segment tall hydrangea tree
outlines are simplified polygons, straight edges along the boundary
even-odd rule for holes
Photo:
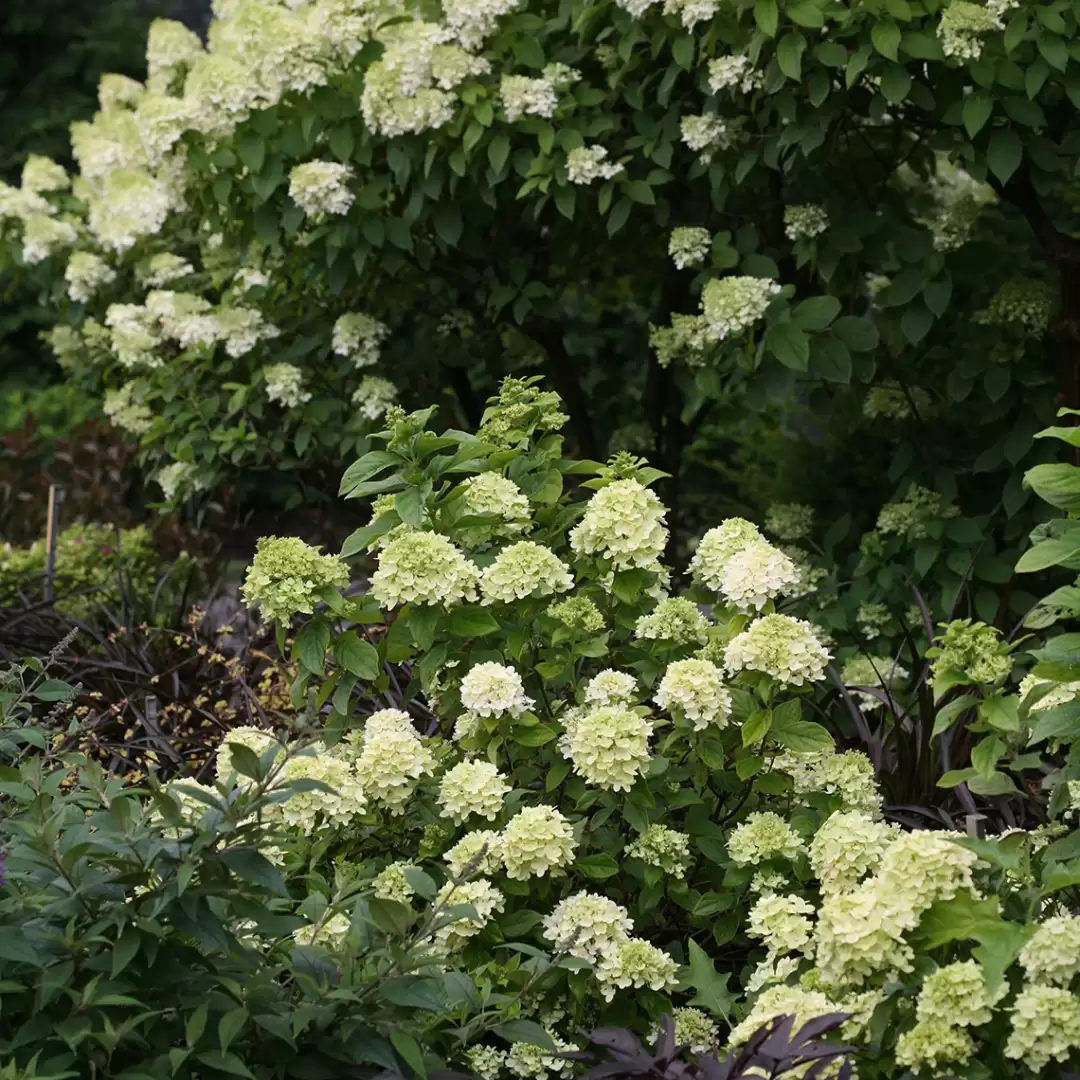
[[[993,423],[997,444],[963,450],[954,466],[1010,470],[1030,440],[1008,388],[1021,384],[1025,404],[1047,400],[1059,378],[1052,365],[1020,371],[1051,323],[1061,332],[1062,393],[1076,400],[1070,324],[1055,315],[1054,273],[1072,265],[1068,183],[1075,139],[1070,47],[1076,22],[1067,3],[915,3],[837,7],[822,0],[597,4],[583,0],[567,8],[447,2],[440,12],[335,1],[219,0],[206,46],[177,24],[157,22],[149,35],[147,83],[103,81],[100,114],[72,130],[80,171],[70,195],[31,176],[0,194],[5,233],[25,260],[52,259],[70,300],[53,344],[74,375],[104,395],[111,416],[141,441],[154,472],[176,461],[192,465],[175,498],[224,475],[338,459],[364,439],[395,395],[432,395],[447,386],[466,419],[506,369],[546,367],[564,398],[581,451],[596,458],[609,438],[654,453],[674,516],[683,452],[722,403],[760,406],[803,387],[836,424],[858,426],[861,409],[900,426],[894,472],[930,480],[916,449],[934,434],[916,388],[932,383],[934,403],[959,411],[959,427]],[[978,233],[1015,238],[1014,246],[968,259],[966,241]],[[855,408],[836,408],[853,380]]]

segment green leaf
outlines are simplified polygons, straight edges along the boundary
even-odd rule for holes
[[[232,873],[245,880],[260,886],[270,893],[288,898],[289,892],[281,872],[263,855],[255,849],[242,847],[224,850],[220,854],[222,861]]]
[[[897,61],[902,34],[896,23],[889,19],[882,19],[878,18],[874,23],[871,29],[871,40],[876,51],[890,60]]]
[[[719,974],[712,961],[698,943],[691,938],[688,943],[689,968],[683,970],[681,977],[682,988],[696,990],[695,994],[688,1004],[705,1010],[710,1013],[723,1019],[725,1023],[731,1023],[735,998],[727,988],[730,973]]]
[[[833,333],[850,349],[854,352],[868,352],[876,349],[878,342],[878,335],[873,322],[865,318],[854,316],[842,316],[835,321],[831,328]]]
[[[70,700],[74,695],[74,688],[66,682],[55,679],[45,679],[33,689],[32,695],[35,699],[45,702],[54,702]]]
[[[683,70],[690,71],[693,65],[695,46],[694,37],[690,34],[684,34],[677,38],[672,47],[672,54],[675,61]]]
[[[987,735],[974,746],[971,751],[971,764],[983,778],[990,778],[996,771],[996,765],[1006,747],[1005,742],[993,735]]]
[[[396,511],[392,510],[382,514],[368,525],[357,529],[343,543],[340,554],[342,558],[347,558],[364,550],[376,539],[384,535],[402,521]]]
[[[577,859],[574,864],[574,868],[585,877],[595,880],[603,880],[616,875],[619,871],[619,864],[613,856],[603,853],[584,856]]]
[[[655,197],[651,188],[645,181],[640,179],[630,181],[624,185],[624,189],[628,197],[635,202],[650,206],[655,205]]]
[[[796,699],[792,699],[773,709],[769,738],[793,751],[801,753],[834,749],[834,740],[827,730],[820,724],[800,719],[801,703]]]
[[[330,643],[330,629],[324,619],[314,618],[301,629],[294,642],[293,655],[308,671],[317,674],[322,674],[325,655]]]
[[[397,1052],[413,1072],[422,1079],[428,1077],[422,1049],[414,1037],[396,1025],[391,1025],[389,1032],[390,1040]]]
[[[255,1080],[254,1075],[237,1055],[230,1053],[220,1053],[216,1051],[196,1054],[196,1059],[213,1069],[233,1075],[249,1078]]]
[[[1080,467],[1064,464],[1042,464],[1034,467],[1025,474],[1024,484],[1034,490],[1043,500],[1060,509],[1068,511],[1080,511]]]
[[[480,637],[496,633],[501,629],[500,623],[496,620],[486,608],[478,606],[462,605],[454,608],[451,613],[449,623],[450,633],[455,636],[465,638]]]
[[[423,488],[416,486],[411,486],[395,495],[394,507],[403,522],[417,528],[422,524],[426,501]]]
[[[525,33],[518,35],[514,45],[514,52],[518,60],[523,66],[538,69],[543,68],[545,64],[544,52],[536,36]]]
[[[1004,731],[1020,731],[1020,724],[1018,712],[1019,700],[1016,696],[1007,696],[995,695],[984,700],[979,707],[979,715],[984,721],[997,730]]]
[[[456,246],[463,232],[463,223],[460,205],[456,202],[444,202],[437,206],[433,215],[433,221],[436,233],[448,246],[452,247]]]
[[[534,1021],[523,1019],[516,1019],[496,1026],[493,1030],[499,1036],[509,1043],[524,1043],[537,1046],[554,1052],[556,1048],[548,1032],[539,1024]]]
[[[768,732],[772,721],[772,714],[770,709],[759,709],[750,715],[742,725],[742,747],[748,747],[754,745],[761,741]]]
[[[220,1019],[218,1025],[219,1046],[222,1054],[226,1053],[229,1047],[248,1021],[248,1011],[241,1007],[226,1012]]]
[[[517,726],[513,728],[511,736],[517,744],[528,747],[538,747],[546,744],[557,738],[558,732],[550,726],[542,724],[527,726]]]
[[[913,84],[913,78],[905,68],[898,64],[890,64],[881,77],[880,88],[882,94],[890,104],[899,104],[907,98]]]
[[[807,45],[806,41],[803,35],[795,30],[785,34],[778,43],[776,53],[778,64],[784,75],[793,80],[797,81],[801,79],[802,69],[802,57]]]
[[[778,8],[776,0],[755,0],[754,9],[754,17],[759,30],[768,37],[775,37],[777,31],[779,18]]]
[[[263,137],[255,132],[247,132],[236,139],[235,144],[237,155],[242,163],[253,175],[261,171],[265,158],[266,145]]]
[[[491,168],[497,173],[501,173],[508,159],[510,152],[510,142],[506,135],[500,134],[493,138],[488,146],[488,158]]]
[[[792,312],[792,321],[800,328],[806,331],[821,331],[828,327],[841,312],[841,302],[833,296],[820,296],[806,299],[797,305]]]
[[[907,307],[901,319],[901,328],[904,335],[912,344],[917,344],[928,334],[933,322],[933,316],[927,308],[920,304],[914,304]]]
[[[1009,180],[1021,163],[1023,155],[1022,143],[1018,134],[1010,128],[999,128],[991,134],[987,151],[987,166],[1003,185]]]
[[[1023,553],[1017,562],[1015,568],[1018,573],[1026,573],[1039,571],[1049,567],[1063,564],[1080,554],[1080,538],[1065,536],[1042,541]]]
[[[852,372],[852,358],[847,346],[840,340],[830,334],[823,334],[814,338],[811,349],[811,373],[827,381],[845,384],[850,383]]]
[[[792,322],[774,324],[766,332],[764,344],[766,349],[783,365],[794,370],[804,372],[808,370],[810,353],[809,339],[804,331]]]
[[[382,672],[378,651],[371,643],[360,637],[356,631],[351,630],[338,635],[333,644],[333,654],[336,661],[347,671],[368,682],[376,680]]]
[[[990,118],[993,110],[993,101],[987,94],[977,91],[966,96],[962,109],[962,120],[969,137],[973,138],[985,125]]]

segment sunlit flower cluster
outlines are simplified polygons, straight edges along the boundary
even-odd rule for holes
[[[791,775],[795,794],[824,793],[838,798],[844,810],[855,810],[875,816],[880,814],[881,796],[876,783],[873,764],[865,753],[855,750],[836,753],[829,751],[806,753],[787,753],[777,760],[777,767],[782,768]]]
[[[990,5],[969,0],[952,0],[942,11],[937,33],[941,43],[942,50],[947,57],[954,57],[963,62],[977,60],[983,52],[983,35],[1004,28],[1000,16]]]
[[[626,909],[613,901],[598,894],[582,891],[562,900],[543,921],[544,936],[559,950],[595,963],[603,952],[620,942],[627,940],[633,928],[633,924]]]
[[[585,686],[584,697],[586,704],[597,706],[605,706],[630,703],[637,694],[637,680],[633,674],[612,669],[606,669],[593,676]]]
[[[949,964],[939,968],[925,978],[916,1003],[916,1016],[919,1021],[940,1021],[953,1026],[976,1027],[991,1022],[993,1005],[1008,991],[1003,985],[996,995],[991,995],[986,982],[986,973],[978,962],[969,960]]]
[[[483,662],[472,667],[461,681],[460,692],[462,704],[471,714],[486,717],[497,717],[508,715],[515,717],[532,708],[534,701],[526,695],[521,677],[513,668],[493,662]]]
[[[470,546],[488,543],[493,539],[514,537],[528,530],[530,522],[530,501],[515,482],[495,471],[489,471],[469,478],[463,485],[462,496],[465,510],[470,517],[492,517],[496,521],[473,524],[461,529],[462,541]]]
[[[712,341],[722,341],[741,334],[763,318],[771,300],[782,289],[778,283],[767,278],[734,275],[714,278],[707,282],[702,293],[701,307]]]
[[[405,871],[412,868],[412,864],[398,861],[389,865],[376,876],[373,883],[373,892],[376,897],[406,904],[410,903],[415,894],[415,890],[408,880]]]
[[[313,614],[322,588],[343,588],[349,581],[348,567],[339,557],[321,554],[318,549],[306,544],[297,537],[263,537],[258,540],[254,558],[247,571],[241,594],[250,607],[258,603],[263,619],[287,624],[296,613]]]
[[[712,245],[712,237],[708,230],[700,227],[680,226],[673,230],[670,237],[668,251],[677,269],[700,266],[708,255]]]
[[[726,561],[720,574],[719,591],[730,603],[742,612],[759,611],[772,599],[781,593],[794,589],[799,584],[799,573],[789,557],[763,539],[749,543],[736,552]]]
[[[89,252],[77,251],[70,256],[64,275],[68,285],[68,295],[75,302],[84,303],[91,299],[98,290],[116,280],[116,273],[101,257]]]
[[[728,89],[737,90],[745,94],[751,93],[760,88],[764,82],[763,74],[755,68],[749,57],[738,53],[710,60],[708,67],[709,89],[715,94]]]
[[[280,404],[286,408],[294,408],[311,400],[311,392],[305,388],[304,373],[299,367],[286,362],[272,363],[263,368],[264,387],[268,399],[272,402]]]
[[[753,622],[727,644],[725,651],[725,668],[731,675],[743,670],[761,671],[786,685],[800,686],[805,683],[819,681],[824,675],[829,655],[810,623],[790,616],[770,614]]]
[[[682,597],[669,597],[660,601],[652,612],[640,617],[634,627],[635,636],[643,640],[660,640],[682,645],[704,645],[708,639],[709,621],[692,601]]]
[[[483,570],[480,580],[480,591],[484,603],[489,604],[498,602],[509,603],[530,596],[541,597],[569,590],[573,585],[573,578],[567,566],[550,549],[532,541],[523,540],[501,550],[494,561]]]
[[[791,240],[811,239],[824,233],[829,228],[829,216],[822,206],[814,204],[798,204],[785,207],[784,214],[785,235]]]
[[[297,944],[305,946],[320,945],[333,951],[341,949],[351,928],[351,920],[346,914],[338,913],[325,918],[320,922],[298,929],[293,936]]]
[[[608,1001],[613,1000],[619,990],[644,987],[657,991],[664,991],[673,988],[677,984],[678,965],[667,953],[648,942],[637,938],[628,938],[603,951],[599,958],[595,971],[602,995]]]
[[[303,780],[314,780],[327,789],[293,791],[287,800],[275,806],[285,824],[307,834],[312,834],[318,822],[335,825],[346,825],[366,810],[367,800],[360,781],[348,763],[323,750],[309,751],[289,757],[280,773],[278,783]]]
[[[636,711],[620,705],[609,705],[591,711],[581,717],[568,729],[564,743],[566,755],[573,764],[574,771],[588,783],[608,790],[628,791],[647,767],[649,760],[649,739],[653,731],[652,723]]]
[[[501,810],[504,797],[510,792],[510,787],[495,765],[485,761],[463,761],[449,770],[442,778],[439,794],[439,805],[448,818],[459,824],[472,814],[492,821]]]
[[[879,820],[867,813],[856,811],[836,811],[818,829],[810,843],[809,856],[811,867],[825,894],[850,890],[869,874],[875,873],[886,850],[897,836],[897,826]]]
[[[431,753],[411,726],[407,731],[401,726],[383,728],[365,735],[363,747],[355,766],[356,774],[365,792],[370,800],[396,814],[403,813],[419,779],[434,772],[434,760]]]
[[[389,335],[389,328],[377,319],[360,312],[351,312],[340,316],[333,325],[331,346],[334,354],[350,358],[357,369],[374,365],[378,360],[382,344]]]
[[[633,479],[615,480],[597,491],[587,503],[583,517],[570,533],[570,544],[574,552],[584,555],[598,554],[610,560],[616,568],[640,567],[655,568],[667,542],[668,533],[663,523],[667,511],[655,494]]]
[[[1073,915],[1051,915],[1042,923],[1020,951],[1019,960],[1025,971],[1030,982],[1035,983],[1068,986],[1080,971],[1080,918]]]
[[[543,77],[537,78],[520,75],[504,75],[501,80],[499,94],[509,122],[515,122],[525,116],[551,117],[558,106],[558,98],[555,87],[549,79]]]
[[[234,768],[232,746],[243,746],[254,752],[260,758],[276,741],[271,732],[253,727],[238,727],[228,730],[225,734],[215,753],[215,776],[219,783],[228,784],[235,781],[240,785],[251,783],[250,779],[239,774]]]
[[[761,939],[772,953],[781,954],[804,949],[811,939],[812,931],[811,917],[815,914],[814,906],[802,898],[793,894],[767,893],[760,897],[751,909],[748,916],[747,931],[750,936]]]
[[[520,880],[545,875],[568,866],[573,859],[577,844],[570,824],[558,810],[549,806],[541,805],[522,809],[509,821],[503,832],[503,858],[508,878]]]
[[[586,597],[574,596],[551,605],[547,610],[547,614],[561,623],[569,629],[582,633],[593,633],[602,629],[604,625],[603,615],[593,602]]]
[[[710,161],[716,152],[727,148],[732,141],[725,120],[716,114],[684,115],[680,121],[682,142],[692,151],[698,154],[700,160],[706,163]]]
[[[667,668],[655,694],[655,701],[660,707],[688,720],[696,731],[711,726],[722,728],[727,725],[731,708],[731,694],[724,684],[721,670],[709,661],[695,658],[672,662]]]
[[[371,594],[383,607],[390,608],[407,603],[450,605],[465,600],[476,600],[480,571],[451,541],[436,532],[416,531],[404,534],[386,544],[379,557],[378,567],[371,578]]]
[[[1067,1060],[1071,1052],[1080,1046],[1080,999],[1065,988],[1035,984],[1024,987],[1017,995],[1011,1009],[1011,1031],[1004,1050],[1006,1057],[1022,1060],[1037,1075],[1053,1060],[1063,1062]]]
[[[444,951],[451,951],[461,946],[466,939],[480,933],[495,914],[504,910],[505,898],[501,891],[484,878],[471,881],[445,884],[436,895],[435,904],[437,908],[448,908],[458,905],[472,905],[476,913],[475,917],[467,915],[459,918],[442,919],[435,932],[435,941]]]
[[[24,220],[22,257],[27,264],[36,264],[56,253],[75,244],[78,235],[74,226],[66,221],[56,219],[46,215],[34,215]]]
[[[136,385],[129,382],[117,389],[106,391],[102,406],[103,412],[113,425],[134,435],[141,435],[150,429],[153,419],[151,410],[145,402],[136,399]]]
[[[353,176],[351,168],[338,162],[315,161],[294,166],[289,175],[289,195],[308,216],[339,215],[347,213],[356,197],[350,186]]]
[[[733,830],[727,840],[728,855],[738,865],[755,865],[763,861],[780,858],[790,860],[795,858],[806,848],[803,840],[786,821],[773,811],[755,811],[748,815],[745,821]]]
[[[501,834],[493,830],[476,830],[468,833],[443,855],[450,871],[455,877],[491,875],[501,871],[503,867],[502,842]]]
[[[938,643],[926,654],[932,657],[931,682],[936,684],[948,672],[959,672],[965,680],[972,683],[994,683],[1006,677],[1012,669],[1012,660],[1007,643],[1003,641],[997,629],[982,622],[965,619],[953,621],[943,626]]]
[[[598,179],[609,180],[623,171],[623,165],[617,162],[608,161],[608,152],[605,147],[598,145],[576,147],[567,153],[567,177],[570,183],[581,185],[588,185]]]
[[[676,878],[683,878],[692,861],[689,836],[659,823],[653,823],[627,845],[625,852],[626,856],[639,858],[648,865],[655,867]]]
[[[360,381],[350,399],[361,415],[373,423],[381,419],[398,399],[397,387],[389,380],[377,375],[366,375]]]

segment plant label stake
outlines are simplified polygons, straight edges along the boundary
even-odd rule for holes
[[[48,500],[46,535],[46,557],[44,587],[44,598],[46,602],[52,604],[54,597],[54,581],[56,548],[59,529],[59,518],[60,508],[64,495],[64,489],[56,485],[50,485]]]

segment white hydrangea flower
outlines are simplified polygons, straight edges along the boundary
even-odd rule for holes
[[[603,146],[593,145],[578,147],[570,150],[567,156],[567,176],[570,183],[581,185],[588,185],[599,179],[610,179],[622,172],[624,167],[620,163],[607,161],[608,151]]]
[[[796,794],[822,793],[839,797],[843,810],[855,810],[876,818],[881,816],[881,794],[878,788],[873,764],[865,753],[855,750],[838,753],[829,750],[818,752],[784,754],[777,759],[776,767],[790,773]]]
[[[689,149],[698,154],[700,161],[708,163],[717,151],[728,148],[731,144],[731,138],[724,119],[714,114],[688,115],[681,118],[680,123],[682,141]]]
[[[152,256],[142,277],[144,283],[154,288],[161,288],[180,278],[194,274],[194,267],[187,259],[172,253],[159,253]]]
[[[1044,921],[1020,951],[1019,960],[1031,983],[1052,984],[1068,987],[1080,970],[1080,919],[1072,915],[1054,915]]]
[[[673,230],[670,237],[668,251],[677,269],[700,266],[708,255],[712,244],[712,237],[708,230],[700,227],[680,226]]]
[[[665,0],[664,13],[678,15],[684,27],[691,30],[697,23],[712,20],[715,16],[720,7],[720,0]]]
[[[339,913],[328,917],[324,917],[324,921],[300,928],[294,932],[293,937],[297,944],[304,946],[321,945],[333,951],[340,950],[343,946],[346,938],[351,929],[351,919],[346,915]]]
[[[678,966],[668,954],[645,940],[636,938],[629,938],[613,945],[601,953],[596,966],[596,976],[602,996],[610,1003],[621,989],[648,987],[655,991],[666,991],[674,988],[678,980]]]
[[[404,534],[386,544],[379,557],[379,564],[371,580],[371,594],[383,608],[391,608],[406,603],[438,604],[449,605],[465,600],[477,600],[476,589],[480,574],[479,569],[446,538],[436,533],[419,531]]]
[[[476,830],[465,834],[459,842],[444,853],[443,857],[453,877],[463,877],[468,870],[469,876],[484,876],[500,872],[503,867],[503,851],[501,834],[492,830]]]
[[[509,822],[503,832],[503,857],[508,877],[517,880],[544,875],[567,866],[572,862],[577,845],[570,824],[559,811],[549,806],[541,805],[522,809]]]
[[[983,48],[982,36],[1004,28],[1001,14],[1015,3],[999,4],[972,2],[968,0],[954,0],[943,8],[937,33],[944,53],[947,57],[954,57],[963,62],[976,60],[981,56]]]
[[[406,877],[405,870],[414,868],[413,864],[402,861],[398,861],[390,864],[377,875],[373,882],[373,892],[376,897],[406,904],[410,903],[415,894],[415,890]]]
[[[469,904],[476,910],[476,917],[467,916],[450,920],[437,927],[435,934],[436,944],[443,950],[449,952],[461,946],[467,939],[481,932],[495,914],[503,911],[505,900],[503,893],[485,878],[471,881],[445,884],[436,895],[435,905],[440,908]]]
[[[772,614],[757,620],[731,640],[726,647],[724,657],[725,669],[730,675],[745,670],[755,670],[769,675],[782,684],[800,686],[808,682],[816,682],[822,680],[830,654],[820,642],[812,625],[808,622],[784,615]]]
[[[663,640],[682,645],[704,645],[708,641],[709,621],[692,601],[681,597],[670,597],[661,600],[652,612],[640,617],[634,627],[635,636],[643,640]]]
[[[246,355],[261,341],[274,339],[280,335],[278,328],[266,322],[261,312],[253,308],[243,307],[222,308],[218,310],[215,315],[217,333],[224,342],[225,350],[230,357],[239,358]]]
[[[746,1042],[760,1027],[779,1016],[791,1015],[795,1017],[793,1030],[797,1031],[808,1021],[817,1017],[840,1011],[823,991],[808,989],[800,985],[781,985],[769,986],[756,1000],[748,1014],[730,1031],[729,1042],[736,1047]]]
[[[349,186],[353,178],[353,171],[350,167],[337,162],[315,161],[294,166],[289,173],[289,196],[308,216],[339,215],[347,213],[355,198],[355,194]]]
[[[798,204],[785,207],[784,214],[785,234],[789,240],[811,239],[827,231],[829,224],[828,214],[821,206],[814,204]]]
[[[181,787],[195,789],[216,800],[220,799],[219,793],[214,788],[187,777],[180,777],[163,784],[161,790],[179,805],[179,811],[187,828],[196,827],[203,816],[211,807],[190,792],[180,790]],[[149,820],[153,822],[164,822],[164,817],[156,804],[150,804]]]
[[[650,762],[649,743],[653,728],[651,722],[632,710],[620,705],[605,706],[585,714],[569,727],[561,747],[577,773],[588,783],[608,790],[629,791]]]
[[[626,846],[625,852],[626,856],[639,858],[648,865],[655,867],[676,878],[684,878],[692,861],[689,836],[661,824],[654,823]]]
[[[362,733],[362,742],[366,743],[377,736],[389,732],[399,732],[415,737],[419,737],[411,717],[405,711],[393,708],[388,708],[375,712],[366,718]]]
[[[574,1063],[570,1059],[559,1057],[541,1047],[531,1043],[514,1042],[506,1056],[506,1066],[511,1074],[524,1080],[549,1080],[551,1076],[567,1078],[571,1076],[574,1070]],[[562,1038],[548,1027],[547,1033],[558,1053],[574,1051],[577,1047]]]
[[[43,155],[29,154],[24,163],[21,173],[21,189],[25,192],[33,193],[50,192],[64,190],[71,186],[71,180],[63,166]]]
[[[799,572],[789,557],[765,540],[750,543],[727,560],[721,573],[719,592],[742,612],[760,611],[766,603],[781,593],[794,589],[799,583]]]
[[[175,20],[158,18],[151,23],[148,35],[146,54],[148,73],[147,85],[150,90],[164,92],[169,90],[174,80],[199,57],[203,54],[203,45],[197,35],[181,23]]]
[[[271,732],[251,727],[240,727],[227,730],[215,754],[215,774],[218,782],[226,785],[235,781],[238,785],[250,784],[251,780],[236,773],[233,767],[231,746],[236,745],[244,746],[251,750],[259,757],[274,744],[276,740]]]
[[[747,819],[733,830],[727,840],[728,855],[738,865],[756,865],[760,862],[776,858],[791,860],[806,848],[803,840],[785,820],[773,811],[756,811],[748,815]]]
[[[103,412],[113,425],[134,435],[140,435],[149,430],[152,424],[152,414],[150,408],[145,403],[135,400],[137,389],[135,384],[130,382],[117,389],[106,391],[102,406]]]
[[[521,677],[513,668],[493,662],[484,662],[472,667],[462,680],[460,690],[462,704],[472,714],[485,717],[497,717],[509,715],[515,718],[533,707],[534,701],[526,695]]]
[[[263,370],[264,384],[267,397],[271,402],[278,403],[287,408],[294,408],[311,400],[311,392],[304,388],[304,375],[300,368],[285,362],[267,365]]]
[[[467,49],[474,49],[482,45],[496,30],[501,17],[517,9],[520,5],[520,0],[443,0],[443,16],[445,23],[463,47]]]
[[[78,251],[73,253],[69,259],[64,275],[68,285],[68,296],[77,303],[87,303],[99,289],[114,282],[117,274],[101,257],[89,252]]]
[[[538,116],[548,118],[553,116],[558,106],[558,99],[555,87],[547,78],[536,78],[519,75],[503,75],[500,83],[499,94],[509,122],[513,123],[525,116]]]
[[[866,876],[876,871],[886,850],[897,836],[898,827],[857,811],[836,811],[818,829],[811,841],[809,851],[810,864],[824,894],[852,889]]]
[[[313,834],[320,817],[324,825],[346,825],[366,810],[367,800],[361,784],[349,764],[326,752],[309,752],[288,758],[276,783],[298,780],[315,780],[329,787],[333,793],[324,790],[293,792],[286,801],[276,805],[273,810],[288,826],[298,828],[306,834]]]
[[[362,368],[374,365],[379,359],[382,344],[388,338],[390,331],[386,325],[371,316],[357,312],[343,314],[337,319],[332,329],[332,349],[335,355],[351,358],[356,368]]]
[[[710,60],[708,67],[710,90],[715,94],[727,89],[736,89],[745,94],[749,94],[762,87],[764,82],[764,74],[755,69],[748,56],[742,55],[731,55]]]
[[[691,1007],[677,1007],[672,1012],[674,1027],[674,1038],[676,1046],[685,1046],[692,1054],[703,1054],[716,1050],[719,1038],[719,1029],[717,1023],[701,1010]]]
[[[813,905],[800,897],[792,894],[767,893],[759,898],[751,909],[748,916],[747,933],[752,937],[762,939],[770,952],[777,955],[805,949],[812,937],[812,924],[810,916],[816,914]]]
[[[495,471],[488,471],[467,479],[462,486],[463,505],[468,516],[498,518],[495,523],[470,525],[461,529],[462,542],[471,546],[487,544],[493,539],[517,536],[528,530],[531,524],[531,510],[528,498],[515,482]]]
[[[655,494],[633,479],[622,479],[607,485],[595,493],[587,504],[581,521],[570,531],[570,542],[573,552],[582,555],[598,554],[608,559],[619,569],[634,567],[654,568],[667,543],[668,531],[663,525],[666,509]]]
[[[720,590],[723,570],[730,559],[746,547],[763,539],[757,527],[747,520],[735,517],[727,519],[707,532],[699,543],[689,567],[693,580],[716,592]]]
[[[476,1045],[469,1048],[464,1055],[470,1071],[482,1080],[496,1080],[507,1065],[508,1052],[493,1047],[482,1045]]]
[[[162,489],[163,497],[166,502],[172,502],[176,496],[190,488],[199,489],[202,485],[198,482],[196,466],[190,463],[179,461],[174,461],[160,469],[155,475],[154,480]]]
[[[360,381],[351,398],[352,404],[356,406],[361,415],[373,423],[381,419],[392,405],[398,401],[398,392],[396,386],[388,379],[373,375],[366,375]]]
[[[702,293],[701,307],[712,340],[719,342],[742,333],[763,318],[772,298],[781,291],[781,286],[776,282],[766,278],[733,275],[720,278],[714,278],[707,282]]]
[[[172,197],[164,184],[144,170],[129,168],[110,172],[103,179],[100,192],[91,197],[89,211],[89,228],[101,245],[119,253],[129,250],[139,239],[161,232],[172,206]]]
[[[1007,985],[1000,986],[995,994],[991,994],[986,984],[986,974],[981,964],[974,960],[946,964],[927,976],[920,990],[916,1005],[916,1017],[920,1022],[938,1020],[951,1026],[978,1027],[990,1022],[993,1016],[993,1007],[1008,991]]]
[[[439,804],[444,814],[459,825],[472,814],[492,820],[501,812],[504,797],[511,789],[495,765],[484,761],[464,761],[451,768],[444,776],[440,784]]]
[[[670,663],[653,698],[661,708],[683,716],[692,723],[694,730],[700,731],[710,726],[722,728],[727,726],[731,708],[731,692],[724,686],[722,671],[708,660],[691,658]]]
[[[632,674],[611,669],[606,669],[593,676],[586,685],[584,691],[584,700],[587,704],[602,706],[628,704],[637,696],[637,680]]]
[[[31,191],[19,189],[0,181],[0,221],[5,219],[24,220],[36,214],[50,215],[52,208],[47,200],[40,195]]]
[[[582,890],[561,901],[542,922],[544,937],[551,942],[557,950],[595,963],[602,952],[619,942],[627,940],[633,928],[633,923],[626,909],[608,898]]]
[[[113,73],[105,73],[100,78],[98,88],[98,99],[100,108],[104,113],[114,109],[133,109],[137,104],[146,90],[141,83],[125,75]]]
[[[483,603],[488,604],[499,602],[510,603],[530,596],[541,597],[568,590],[573,587],[573,578],[568,567],[550,549],[532,541],[523,540],[504,548],[492,563],[483,570],[480,581],[480,590]]]
[[[434,772],[434,760],[431,753],[416,734],[398,729],[385,729],[365,737],[364,745],[356,764],[356,775],[371,801],[387,808],[393,814],[403,814],[419,779]]]
[[[1035,984],[1026,986],[1018,993],[1012,1008],[1012,1028],[1004,1050],[1005,1057],[1021,1060],[1037,1076],[1051,1061],[1066,1062],[1072,1051],[1080,1047],[1080,1001],[1069,989]]]
[[[26,263],[32,265],[43,261],[60,250],[74,246],[79,236],[73,224],[44,215],[34,215],[24,220],[22,257]]]

